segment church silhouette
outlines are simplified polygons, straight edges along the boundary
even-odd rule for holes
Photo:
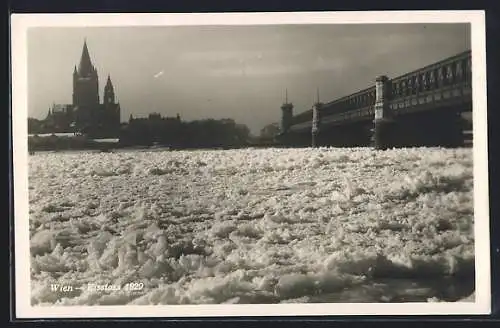
[[[92,137],[109,138],[113,138],[119,136],[120,126],[120,105],[116,100],[114,88],[109,74],[104,88],[103,101],[101,104],[99,97],[99,80],[97,71],[91,60],[86,40],[85,38],[79,65],[74,67],[73,76],[73,99],[72,104],[55,104],[49,109],[48,114],[45,120],[45,126],[55,132],[71,132],[84,134]]]

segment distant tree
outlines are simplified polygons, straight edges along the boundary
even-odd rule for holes
[[[271,140],[281,132],[280,127],[278,123],[272,123],[265,126],[265,127],[261,129],[260,134],[260,138],[266,140]]]
[[[28,133],[31,134],[38,134],[43,133],[43,122],[37,119],[33,118],[28,118]]]
[[[246,125],[242,124],[236,124],[236,134],[239,147],[240,146],[247,145],[251,136],[250,130]]]

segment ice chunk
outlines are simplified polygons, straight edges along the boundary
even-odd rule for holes
[[[30,248],[32,256],[38,255],[42,255],[46,253],[50,253],[56,246],[56,241],[55,237],[57,232],[53,231],[46,230],[42,230],[34,234],[30,239]]]

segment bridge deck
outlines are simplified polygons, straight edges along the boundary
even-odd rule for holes
[[[391,115],[398,116],[423,111],[439,110],[441,108],[448,108],[456,106],[457,110],[466,111],[472,109],[472,86],[471,79],[472,75],[471,58],[471,52],[467,51],[457,55],[408,73],[388,81],[389,89],[388,105]],[[373,120],[375,112],[376,89],[371,87],[322,105],[320,109],[321,126],[329,126],[347,124],[354,122]],[[312,110],[308,110],[293,117],[290,132],[303,132],[312,128]]]

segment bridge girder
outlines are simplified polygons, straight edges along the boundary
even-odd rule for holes
[[[375,86],[323,105],[319,113],[320,121],[313,127],[311,109],[292,118],[292,123],[288,130],[289,140],[301,140],[308,135],[309,145],[313,136],[315,145],[325,141],[325,136],[332,136],[336,135],[339,140],[346,138],[340,137],[342,133],[333,131],[343,131],[344,136],[351,136],[353,142],[343,141],[347,144],[358,144],[360,140],[365,140],[365,134],[368,129],[371,134],[370,140],[375,139],[377,145],[380,141],[379,135],[389,135],[385,139],[383,149],[391,144],[398,145],[397,139],[401,139],[399,135],[404,132],[399,127],[404,126],[410,130],[411,117],[418,117],[423,119],[418,124],[426,124],[448,132],[455,141],[449,142],[436,135],[436,143],[461,144],[456,139],[456,129],[463,124],[455,122],[453,113],[469,112],[472,110],[471,53],[468,51],[391,80],[384,76],[377,78]],[[393,133],[382,133],[376,129],[395,129]],[[393,124],[381,124],[380,120],[386,121]],[[423,142],[425,138],[413,138]],[[316,126],[320,127],[318,132],[314,132]],[[302,140],[301,144],[307,144]],[[426,141],[422,145],[430,143]],[[447,128],[448,123],[451,127]]]

